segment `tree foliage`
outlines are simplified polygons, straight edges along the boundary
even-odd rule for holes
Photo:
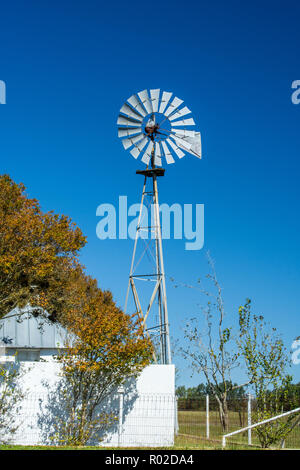
[[[250,311],[251,303],[249,299],[244,306],[240,307],[238,317],[239,323],[231,325],[225,324],[225,311],[221,288],[217,279],[214,264],[208,253],[208,258],[211,269],[208,279],[212,281],[214,290],[207,292],[200,288],[201,293],[207,294],[208,299],[206,307],[201,306],[206,322],[205,326],[200,322],[198,317],[188,320],[185,327],[186,346],[181,348],[184,357],[188,359],[194,372],[205,375],[207,393],[214,396],[218,403],[221,423],[224,431],[228,429],[228,400],[240,389],[242,394],[245,386],[254,388],[256,408],[254,420],[258,422],[299,406],[295,399],[297,395],[291,383],[292,377],[286,372],[289,365],[289,358],[284,347],[281,337],[277,334],[276,329],[268,327],[262,315],[252,315]],[[292,429],[294,415],[284,420],[276,421],[256,429],[262,446],[267,447],[284,438]],[[241,384],[234,384],[231,380],[231,372],[236,368],[242,369],[246,376],[245,382]]]
[[[62,283],[67,281],[69,271],[75,269],[78,263],[78,250],[85,245],[85,238],[80,230],[67,216],[55,214],[51,212],[43,213],[37,200],[28,198],[23,184],[17,184],[7,175],[0,175],[0,318],[17,306],[24,307],[29,304],[46,307],[50,314],[57,313],[48,296],[49,291],[53,292],[60,288]]]
[[[18,428],[16,416],[17,416],[20,403],[24,396],[24,391],[22,391],[18,382],[21,375],[19,363],[9,362],[5,364],[0,364],[0,443],[7,443]]]
[[[178,386],[176,389],[176,396],[179,398],[204,398],[205,396],[210,394],[210,389],[208,385],[201,382],[198,386],[192,387]],[[227,382],[226,386],[228,390],[228,400],[238,400],[246,398],[246,390],[242,387],[238,387],[238,383]],[[224,385],[220,382],[219,387],[220,389],[224,388]]]
[[[104,407],[105,400],[115,392],[119,386],[132,377],[136,377],[150,361],[152,356],[152,346],[148,338],[144,337],[144,330],[139,319],[134,316],[125,315],[115,304],[112,299],[111,293],[100,291],[88,277],[85,288],[83,281],[79,290],[75,289],[76,295],[82,295],[82,303],[80,311],[77,310],[79,304],[74,300],[74,305],[65,314],[64,320],[68,323],[72,335],[65,351],[59,358],[62,364],[64,386],[61,391],[65,397],[64,403],[65,413],[63,421],[58,418],[56,438],[66,444],[83,445],[89,442],[92,438],[99,437],[99,433],[106,430],[115,418],[111,411],[106,411]]]
[[[282,339],[278,334],[275,328],[271,328],[265,321],[263,316],[251,314],[251,301],[248,299],[245,304],[239,308],[239,326],[240,330],[239,339],[239,346],[243,357],[245,361],[246,369],[255,393],[256,405],[254,416],[254,421],[259,422],[275,416],[296,406],[294,399],[290,391],[292,387],[291,383],[292,377],[286,372],[290,364],[290,360],[283,343]],[[292,429],[292,424],[296,417],[292,415],[284,419],[276,420],[256,428],[255,429],[262,447],[267,448],[285,438]]]

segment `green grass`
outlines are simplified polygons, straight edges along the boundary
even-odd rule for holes
[[[4,445],[0,446],[0,450],[44,450],[86,450],[127,450],[188,450],[192,449],[205,450],[220,449],[220,445],[208,442],[199,442],[198,438],[194,443],[192,438],[192,440],[187,440],[184,438],[176,437],[175,441],[175,445],[171,447],[149,447],[145,448],[137,447],[121,447],[123,448],[109,447],[85,446],[86,447],[60,446],[31,446],[9,445]]]
[[[202,442],[197,439],[197,440],[193,442],[193,439],[186,439],[179,436],[175,441],[175,445],[171,447],[158,447],[136,448],[132,447],[128,448],[122,447],[117,450],[144,450],[148,451],[153,450],[159,451],[160,450],[221,450],[221,444],[207,441],[206,442]],[[20,450],[55,450],[53,451],[62,450],[77,450],[75,451],[82,450],[115,450],[117,448],[88,446],[84,447],[56,446],[34,446],[2,445],[0,447],[0,451],[5,450],[11,451]],[[239,450],[247,449],[247,446],[238,446]]]
[[[188,441],[188,439],[201,440],[205,439],[206,435],[206,411],[191,411],[178,411],[179,431],[181,439]],[[210,412],[210,439],[221,442],[223,432],[221,426],[217,412]],[[247,416],[245,413],[241,415],[237,412],[229,412],[229,426],[228,433],[247,426]],[[247,432],[246,432],[227,438],[227,446],[231,448],[241,448],[241,446],[249,449],[248,443]],[[298,425],[286,439],[286,448],[300,449],[300,428]],[[255,447],[259,448],[259,441],[255,432],[253,429],[252,434],[252,443]]]

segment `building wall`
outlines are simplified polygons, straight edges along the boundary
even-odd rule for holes
[[[45,312],[44,316],[35,317],[32,315],[33,307],[27,307],[22,310],[17,308],[11,311],[10,313],[0,320],[0,347],[19,348],[46,348],[50,349],[63,347],[68,337],[67,331],[57,323],[53,323],[47,319],[47,313]]]
[[[40,444],[45,445],[53,443],[50,438],[54,428],[56,415],[61,413],[61,406],[58,400],[57,389],[60,379],[60,364],[53,359],[59,348],[63,348],[68,335],[66,330],[56,323],[51,323],[42,317],[34,317],[31,313],[32,309],[29,307],[23,310],[15,309],[0,321],[0,361],[15,361],[17,353],[23,374],[20,380],[20,384],[25,396],[16,415],[18,427],[17,432],[12,436],[6,436],[13,444],[28,445]],[[176,424],[175,387],[175,374],[173,365],[149,365],[136,380],[128,381],[123,391],[116,393],[105,406],[119,418],[104,437],[101,445],[120,446],[164,446],[173,445],[174,435],[174,428]],[[100,444],[97,440],[93,444]]]
[[[175,374],[174,365],[151,365],[146,367],[137,380],[131,380],[124,386],[124,390],[117,393],[112,397],[109,403],[110,408],[118,418],[114,426],[110,429],[102,442],[94,441],[94,445],[125,446],[173,446],[176,421]],[[22,369],[24,373],[20,380],[21,387],[25,392],[25,397],[17,414],[18,430],[13,436],[7,436],[7,440],[14,444],[25,445],[45,445],[53,443],[49,437],[53,429],[53,417],[57,412],[59,405],[56,401],[55,390],[60,379],[60,364],[52,360],[51,358],[43,362],[22,362]]]

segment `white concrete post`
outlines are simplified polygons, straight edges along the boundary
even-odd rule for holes
[[[208,440],[210,436],[210,431],[209,414],[209,396],[207,393],[206,398],[206,436]]]
[[[248,396],[248,426],[251,426],[252,422],[252,414],[251,393],[249,393]],[[248,428],[248,445],[251,445],[252,443],[252,432],[251,428]]]
[[[118,389],[119,397],[119,412],[118,439],[118,444],[120,447],[122,434],[123,422],[124,404],[124,387],[122,386]]]

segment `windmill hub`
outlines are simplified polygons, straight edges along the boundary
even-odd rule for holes
[[[147,135],[152,136],[154,135],[152,134],[156,134],[159,128],[159,125],[157,124],[151,125],[153,124],[147,124],[145,127],[145,131]]]

